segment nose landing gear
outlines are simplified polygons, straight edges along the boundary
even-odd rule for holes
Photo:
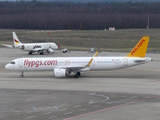
[[[25,77],[24,76],[23,73],[25,72],[23,71],[22,70],[20,77],[21,78]]]

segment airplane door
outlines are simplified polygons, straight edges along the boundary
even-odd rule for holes
[[[20,69],[25,70],[27,70],[26,66],[23,66],[23,58],[19,60],[19,65]]]
[[[128,59],[126,58],[124,58],[124,66],[128,66]]]
[[[19,62],[19,67],[23,67],[23,59],[20,59]]]

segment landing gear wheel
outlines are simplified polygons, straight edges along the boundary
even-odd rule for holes
[[[77,78],[82,74],[79,72],[78,71],[76,75],[75,73],[75,78]]]
[[[23,78],[25,76],[21,75],[20,74],[20,78]]]
[[[25,77],[24,76],[23,73],[25,72],[23,71],[22,70],[20,77],[21,78]]]
[[[41,52],[40,55],[43,55],[43,52]]]
[[[82,74],[79,72],[76,73],[80,76]]]
[[[32,54],[31,50],[28,54],[31,55],[32,55]]]
[[[77,74],[75,74],[75,78],[78,78],[80,76]]]

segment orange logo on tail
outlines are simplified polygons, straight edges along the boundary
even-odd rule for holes
[[[18,44],[19,43],[18,40],[14,39],[15,43]]]
[[[142,45],[145,41],[143,38],[139,43],[140,44],[136,44],[138,45],[134,47],[134,48],[131,52],[132,56],[135,52],[136,54],[136,52]]]

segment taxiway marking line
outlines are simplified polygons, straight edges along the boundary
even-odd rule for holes
[[[95,106],[92,107],[95,108],[100,107],[100,105],[99,105]]]
[[[95,102],[91,102],[87,104],[89,104],[89,105],[97,103]]]
[[[77,108],[82,106],[80,105],[76,105],[78,106],[74,106],[74,108]]]
[[[44,115],[47,115],[53,112],[46,112],[48,113],[44,113]]]
[[[28,116],[30,117],[26,117],[29,119],[36,117],[37,116]]]
[[[108,98],[110,97],[103,95],[98,95],[98,96],[107,98],[105,100],[105,101],[110,99]],[[103,99],[103,101],[104,101],[104,100]]]
[[[101,112],[108,110],[114,109],[117,108],[131,104],[133,104],[137,102],[138,101],[133,101],[135,102],[131,102],[119,105],[107,108],[95,111],[83,114],[76,116],[64,119],[62,120],[70,120],[81,117],[93,114]]]
[[[58,116],[50,116],[52,117],[48,117],[48,119],[54,118]]]
[[[72,114],[72,112],[67,112],[69,113],[65,113],[64,115]]]

